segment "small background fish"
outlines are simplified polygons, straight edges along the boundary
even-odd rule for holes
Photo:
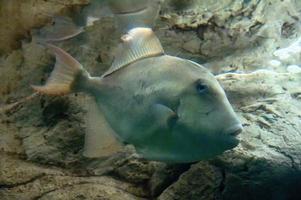
[[[84,8],[69,16],[52,16],[49,24],[41,29],[33,29],[32,34],[39,42],[56,42],[69,39],[75,37],[80,34],[84,32],[86,28],[94,25],[94,22],[104,17],[113,16],[116,20],[116,26],[119,31],[122,34],[135,27],[153,27],[159,13],[162,0],[123,0],[125,1],[117,0],[105,0],[107,1],[92,0],[89,5],[85,6]]]

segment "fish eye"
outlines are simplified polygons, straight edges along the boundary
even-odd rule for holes
[[[199,82],[198,82],[196,86],[196,88],[197,92],[201,94],[207,91],[208,87],[206,84]]]

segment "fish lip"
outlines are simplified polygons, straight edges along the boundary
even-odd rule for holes
[[[241,133],[241,130],[237,130],[229,134],[232,136],[236,136],[235,137]]]
[[[240,141],[237,137],[233,136],[231,136],[231,139],[228,147],[227,150],[230,150],[236,147],[237,147],[240,142]]]
[[[243,128],[241,124],[239,123],[240,124],[236,124],[227,129],[226,128],[225,134],[228,135],[235,137],[239,135],[243,130]]]

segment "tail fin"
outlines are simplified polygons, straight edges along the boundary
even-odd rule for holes
[[[36,86],[32,85],[32,88],[39,93],[43,94],[52,95],[62,95],[74,92],[81,91],[81,89],[85,87],[84,84],[89,80],[90,76],[87,71],[83,68],[81,64],[71,56],[63,50],[53,45],[47,44],[47,47],[53,51],[56,57],[56,63],[54,69],[51,74],[49,78],[44,86]]]
[[[75,37],[80,34],[84,32],[84,27],[77,26],[73,20],[69,17],[63,16],[55,16],[51,17],[52,19],[51,23],[50,23],[39,29],[34,29],[30,32],[34,40],[38,42],[57,42],[67,40]]]

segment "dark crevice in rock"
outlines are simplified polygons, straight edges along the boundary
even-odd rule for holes
[[[226,173],[225,169],[221,169],[221,173],[222,177],[219,187],[219,191],[221,195],[222,194],[225,188]]]
[[[151,180],[149,181],[148,186],[148,190],[150,190],[151,196],[155,198],[159,196],[163,191],[179,180],[180,176],[186,172],[190,169],[192,164],[190,163],[188,164],[182,164],[168,165],[154,173]],[[155,182],[156,184],[152,183]]]
[[[293,157],[286,152],[282,150],[280,150],[282,149],[276,146],[270,145],[268,145],[269,147],[274,149],[279,153],[286,157],[291,163],[291,168],[295,170],[299,170],[298,169],[296,162],[295,162]]]
[[[57,98],[47,104],[43,109],[42,116],[43,121],[49,126],[53,126],[59,122],[61,120],[66,119],[70,118],[69,117],[68,113],[69,105],[70,104],[68,100],[69,99]]]
[[[26,181],[18,183],[12,184],[0,184],[0,189],[9,189],[20,186],[28,184],[33,182],[47,175],[43,173],[41,174],[36,176]]]
[[[262,143],[263,144],[270,148],[270,149],[274,149],[277,153],[279,153],[287,158],[291,163],[291,168],[297,170],[298,168],[296,162],[295,162],[293,157],[286,152],[281,149],[280,147],[273,145],[272,145],[268,143],[263,139],[260,137],[259,136],[258,140],[259,138]],[[282,140],[285,142],[286,144],[286,140]],[[274,131],[270,130],[268,130],[272,132]],[[276,135],[278,134],[273,133]]]
[[[40,199],[44,196],[59,189],[61,188],[57,188],[55,189],[54,189],[47,191],[36,197],[31,200],[36,200]]]

